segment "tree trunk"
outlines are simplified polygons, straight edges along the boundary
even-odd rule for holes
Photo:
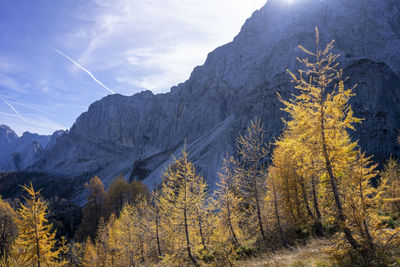
[[[324,120],[324,113],[322,99],[322,94],[321,96],[321,110],[320,127],[322,142],[322,152],[325,162],[325,166],[330,182],[334,196],[336,207],[337,208],[339,225],[343,231],[347,240],[353,248],[353,249],[357,250],[360,246],[353,236],[350,230],[346,224],[346,219],[343,210],[343,208],[336,183],[336,179],[333,173],[332,167],[328,152],[325,135]]]
[[[135,265],[135,263],[133,258],[132,251],[127,247],[129,246],[125,246],[127,254],[128,256],[129,254],[129,265],[130,267],[134,267]],[[128,243],[131,243],[132,242],[131,237],[131,227],[129,227],[128,234]]]
[[[314,174],[313,176],[312,174],[312,188],[313,200],[313,204],[316,215],[316,232],[317,236],[323,236],[323,232],[321,220],[321,213],[319,209],[318,198],[316,191]]]
[[[314,216],[309,205],[307,194],[304,182],[304,179],[301,175],[300,179],[300,183],[302,191],[303,199],[307,212],[311,219],[314,220]]]
[[[184,203],[183,216],[184,214],[184,224],[186,240],[188,256],[190,260],[191,260],[195,267],[198,267],[199,265],[196,260],[193,256],[191,252],[191,247],[189,233],[188,228],[187,209],[187,202],[186,204],[187,198],[187,189],[186,178],[184,178],[185,180],[185,185],[184,183],[185,188]]]
[[[186,239],[187,247],[188,256],[189,258],[193,263],[196,267],[199,266],[196,260],[193,256],[191,252],[191,248],[189,234],[188,229],[187,216],[187,212],[185,208],[184,210],[184,223]]]
[[[162,256],[161,251],[160,245],[159,232],[159,215],[157,210],[156,213],[156,237],[157,245],[158,253],[160,257]]]
[[[37,225],[38,224],[37,219],[37,212],[35,204],[34,205],[33,207],[34,211],[33,210],[34,218],[35,238],[36,243],[36,247],[37,251],[36,250],[37,256],[37,266],[40,267],[41,264],[40,263],[41,258],[40,251],[39,241]],[[34,199],[34,203],[37,201],[36,200],[36,199]]]
[[[286,239],[283,231],[281,226],[279,212],[278,208],[276,191],[274,182],[273,182],[271,178],[271,181],[272,185],[274,200],[274,206],[275,214],[277,221],[277,225],[281,238],[282,243],[285,248],[289,248],[289,245],[287,239]]]
[[[117,212],[116,210],[116,215],[118,215],[121,211],[123,207],[123,194],[121,190],[120,194],[119,205]]]
[[[206,251],[207,250],[209,249],[207,248],[203,232],[202,219],[198,208],[196,208],[197,216],[198,218],[199,232],[201,239],[203,247]]]
[[[234,231],[231,219],[231,214],[230,207],[228,201],[226,201],[226,204],[228,216],[228,221],[227,219],[228,226],[230,230],[233,241],[233,245],[236,247],[240,246],[239,245],[239,244],[235,231]]]
[[[144,249],[143,240],[140,240],[140,251],[141,259],[141,263],[144,263],[145,261],[144,253]]]
[[[300,208],[299,194],[298,189],[298,184],[299,183],[295,182],[295,198],[296,210],[298,221],[301,221],[303,216],[302,216]]]
[[[293,204],[291,198],[291,194],[289,189],[289,185],[288,176],[286,176],[285,181],[285,187],[286,195],[285,197],[287,202],[289,206],[289,210],[290,214],[295,222],[297,222],[296,216],[294,215],[294,211]]]
[[[364,198],[364,195],[362,183],[361,178],[359,183],[360,189],[360,195],[362,203],[363,213],[364,216],[363,221],[363,226],[365,230],[366,235],[371,251],[373,251],[374,253],[375,247],[373,241],[373,239],[370,233],[367,223],[365,219],[365,214],[367,214],[366,205]],[[359,159],[362,160],[362,159],[363,158]],[[362,165],[362,162],[361,163]]]
[[[256,208],[257,216],[259,227],[260,233],[262,237],[264,242],[267,244],[267,240],[265,234],[262,222],[261,211],[259,200],[257,182],[257,178],[253,176],[253,181],[254,189],[253,187],[254,193],[254,195],[256,203]]]

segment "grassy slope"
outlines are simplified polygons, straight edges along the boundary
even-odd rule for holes
[[[298,267],[303,266],[316,266],[320,267],[331,266],[335,266],[330,261],[327,255],[323,253],[323,249],[328,247],[332,241],[325,239],[315,239],[305,246],[298,247],[291,250],[283,250],[273,254],[265,254],[264,256],[255,258],[250,260],[236,263],[237,266],[261,267],[278,266],[283,267],[290,266],[294,266]]]

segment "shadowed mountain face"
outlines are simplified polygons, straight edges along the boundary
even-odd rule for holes
[[[131,96],[112,95],[94,103],[78,118],[68,134],[60,136],[41,160],[36,163],[30,170],[71,177],[98,175],[107,184],[116,175],[122,173],[127,177],[143,179],[151,188],[160,182],[160,172],[171,159],[171,154],[178,154],[185,141],[191,158],[212,187],[215,183],[217,172],[226,153],[233,153],[237,135],[243,131],[250,120],[259,117],[264,122],[266,142],[271,141],[281,133],[282,127],[281,117],[285,116],[276,95],[277,91],[286,100],[295,92],[285,69],[295,71],[298,67],[296,56],[304,56],[298,48],[298,44],[314,50],[314,26],[319,27],[323,44],[335,39],[335,52],[341,53],[340,62],[346,76],[350,77],[347,85],[358,84],[351,102],[356,115],[365,119],[352,134],[359,139],[361,148],[381,162],[392,154],[400,156],[396,140],[400,126],[400,2],[396,0],[303,0],[294,1],[269,0],[264,7],[247,20],[238,36],[231,42],[210,53],[204,65],[194,69],[189,80],[172,88],[170,93],[155,95],[148,91]]]
[[[48,150],[52,148],[57,138],[67,132],[62,130],[56,131],[52,136],[40,135],[34,133],[26,132],[20,137],[11,129],[5,125],[0,125],[0,172],[21,171],[32,165],[44,156],[44,149]]]
[[[18,140],[18,136],[17,135],[12,129],[5,125],[0,125],[0,152],[1,150],[0,157],[0,165],[3,163],[12,152],[13,147],[14,147]]]

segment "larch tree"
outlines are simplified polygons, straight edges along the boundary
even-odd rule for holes
[[[103,243],[107,244],[107,260],[102,261],[107,262],[107,266],[135,266],[138,264],[144,264],[150,262],[155,258],[156,250],[156,246],[153,232],[152,231],[152,222],[150,218],[151,210],[146,196],[138,196],[134,204],[126,203],[123,208],[118,218],[111,219],[115,217],[112,215],[107,225],[107,231],[102,235],[107,237]],[[97,238],[100,238],[99,232]],[[96,247],[98,247],[97,242],[96,243]]]
[[[163,213],[164,221],[163,219],[164,229],[169,229],[168,237],[174,245],[170,250],[172,258],[182,258],[181,252],[186,251],[187,259],[191,261],[194,266],[200,266],[196,258],[194,248],[198,247],[202,240],[199,227],[199,220],[198,207],[205,204],[200,202],[204,200],[206,187],[202,177],[196,174],[194,166],[189,160],[185,149],[182,150],[182,156],[176,159],[168,168],[163,175],[163,181],[160,199],[160,206]]]
[[[118,216],[123,207],[125,203],[131,203],[129,204],[135,203],[138,197],[142,196],[149,197],[148,188],[140,181],[135,180],[131,182],[126,181],[122,175],[117,175],[110,184],[107,191],[107,209],[108,207],[107,217],[113,213]]]
[[[161,246],[162,240],[161,217],[160,204],[159,200],[160,196],[160,191],[158,190],[154,190],[151,195],[151,196],[149,204],[149,223],[151,227],[153,235],[154,235],[153,239],[154,239],[156,243],[157,255],[158,259],[162,257],[162,251]]]
[[[104,219],[105,218],[101,218],[98,225],[97,230],[97,232],[95,240],[95,247],[98,260],[97,266],[101,266],[104,267],[109,266],[109,263],[112,249],[110,243],[110,235],[109,237],[110,231],[110,226],[111,226],[113,222],[110,222],[106,223]]]
[[[319,47],[319,32],[316,28],[316,52],[311,52],[300,45],[300,49],[313,59],[298,59],[306,68],[299,70],[298,76],[288,71],[299,93],[290,101],[281,100],[285,106],[284,110],[289,113],[290,121],[285,121],[286,129],[283,138],[278,141],[278,147],[288,146],[292,148],[292,157],[298,162],[297,175],[301,186],[307,174],[311,174],[311,185],[314,186],[313,178],[319,174],[321,182],[326,185],[324,189],[320,189],[320,195],[324,203],[324,212],[329,215],[334,215],[334,220],[341,230],[343,239],[339,239],[333,253],[342,258],[343,254],[356,252],[365,263],[384,252],[388,245],[395,246],[399,241],[400,229],[389,230],[383,225],[384,218],[379,214],[382,208],[383,196],[386,180],[382,178],[380,186],[374,187],[371,183],[377,176],[376,166],[359,148],[356,141],[352,141],[348,130],[354,130],[354,124],[362,120],[354,117],[349,101],[353,95],[352,88],[345,88],[345,81],[336,61],[339,55],[332,54],[333,40],[322,51]],[[312,215],[309,205],[305,205],[307,212]],[[335,208],[331,209],[331,203]]]
[[[239,188],[241,196],[242,202],[245,206],[249,214],[248,215],[249,223],[255,222],[254,228],[260,235],[264,243],[269,246],[267,238],[263,215],[264,211],[264,200],[267,188],[266,185],[266,178],[267,174],[266,167],[266,161],[268,154],[268,148],[264,141],[264,133],[263,126],[258,118],[250,123],[245,134],[238,137],[237,142],[237,147],[238,159],[235,166],[237,175],[239,175],[240,183]]]
[[[269,168],[269,179],[268,183],[274,183],[277,191],[279,191],[281,198],[283,211],[285,215],[292,223],[292,227],[296,227],[301,226],[299,222],[303,216],[303,215],[300,211],[297,188],[297,165],[292,151],[289,146],[283,145],[289,143],[287,138],[284,142],[277,142],[272,157],[272,164]]]
[[[384,166],[384,170],[381,173],[381,178],[387,181],[387,185],[385,191],[384,197],[385,201],[385,205],[390,212],[396,215],[400,213],[400,165],[397,160],[391,157]]]
[[[115,222],[111,230],[110,240],[113,245],[114,243],[114,248],[116,251],[116,258],[115,260],[116,266],[127,266],[131,267],[135,266],[138,262],[137,257],[138,253],[138,249],[135,243],[135,237],[137,232],[137,228],[133,219],[137,217],[136,210],[133,206],[129,204],[125,204],[121,212],[119,218]]]
[[[15,222],[16,214],[9,204],[9,203],[0,198],[0,262],[4,263],[6,266],[8,261],[10,251],[15,238],[17,234],[17,226]]]
[[[231,157],[223,160],[222,169],[218,174],[219,180],[218,178],[217,188],[215,192],[215,209],[218,215],[220,224],[219,227],[224,236],[227,231],[229,234],[227,240],[232,242],[233,246],[237,248],[241,245],[240,243],[241,231],[239,226],[239,222],[241,219],[241,212],[239,212],[239,203],[242,201],[238,192],[239,183],[237,174],[236,176],[232,167],[232,162],[235,160]]]
[[[153,251],[153,236],[151,231],[149,202],[146,197],[142,195],[138,196],[137,200],[133,207],[135,210],[135,215],[132,219],[136,229],[134,237],[134,241],[137,247],[137,261],[143,264],[146,262],[150,261],[151,255]]]
[[[201,250],[208,250],[208,245],[210,237],[212,230],[209,219],[213,217],[212,216],[208,199],[207,185],[206,184],[201,176],[198,176],[198,181],[195,182],[193,189],[193,193],[195,196],[194,206],[195,228],[197,228],[199,238],[201,242]]]
[[[297,171],[299,179],[300,186],[302,190],[303,199],[308,216],[313,222],[314,233],[318,236],[323,236],[323,215],[320,206],[321,199],[320,198],[320,177],[324,170],[322,162],[312,158],[312,157],[301,155],[297,163]],[[304,155],[308,155],[312,152],[310,150],[306,150]]]
[[[65,263],[59,261],[60,248],[57,248],[57,243],[55,237],[56,232],[52,230],[52,225],[48,223],[46,218],[47,212],[47,205],[40,195],[40,191],[35,191],[31,183],[30,186],[23,186],[23,188],[27,194],[24,205],[21,203],[17,212],[16,223],[18,227],[18,236],[13,247],[13,255],[15,259],[15,262],[25,266],[28,265],[35,265],[39,267],[42,265],[47,266],[61,266]]]
[[[96,176],[91,178],[89,182],[84,185],[89,192],[87,199],[88,201],[84,207],[82,213],[83,215],[81,223],[77,233],[78,239],[84,240],[89,235],[93,241],[97,232],[97,228],[100,218],[105,217],[107,199],[107,195],[105,191],[104,186],[100,179]]]
[[[107,199],[108,212],[109,214],[113,213],[117,215],[118,216],[120,211],[121,211],[125,203],[132,203],[133,201],[129,182],[124,179],[121,175],[117,176],[116,176],[110,184],[108,188],[107,194],[108,198]]]
[[[352,229],[356,239],[362,245],[363,249],[367,250],[370,256],[374,255],[376,251],[375,232],[379,231],[381,222],[378,216],[378,212],[382,201],[381,197],[383,192],[380,188],[373,187],[370,180],[375,179],[378,173],[376,170],[377,164],[373,164],[370,157],[366,157],[364,153],[359,153],[356,159],[349,167],[350,168],[343,169],[343,174],[349,178],[343,181],[344,203],[344,207],[345,213],[349,215],[347,220],[350,228]]]
[[[269,215],[273,218],[267,221],[275,221],[276,229],[278,233],[280,240],[282,244],[285,248],[289,248],[289,243],[286,236],[283,225],[282,215],[280,210],[283,205],[279,204],[281,198],[280,194],[280,190],[278,188],[278,182],[279,176],[275,174],[277,170],[270,166],[268,178],[266,182],[267,184],[268,192],[265,196],[265,200],[269,205],[270,210]]]
[[[90,237],[87,237],[87,238],[84,244],[84,250],[81,261],[81,265],[84,267],[94,267],[98,266],[98,258],[96,249]]]
[[[275,142],[275,148],[272,157],[272,164],[270,170],[271,179],[275,178],[278,189],[282,198],[283,211],[284,211],[286,218],[290,218],[291,224],[290,228],[307,228],[312,225],[316,235],[322,236],[322,217],[320,207],[319,190],[318,186],[321,166],[319,167],[316,160],[310,158],[311,152],[298,141],[296,136],[293,132],[286,130],[282,136]]]
[[[322,159],[325,173],[328,178],[336,209],[336,219],[350,245],[357,250],[360,246],[346,222],[346,215],[344,210],[342,193],[339,186],[343,179],[349,179],[341,175],[343,165],[353,162],[356,156],[356,142],[352,142],[348,130],[354,130],[353,124],[361,121],[353,116],[353,112],[348,103],[351,96],[353,96],[352,88],[345,88],[341,70],[337,69],[339,65],[336,61],[339,55],[332,54],[333,40],[324,49],[320,49],[318,28],[316,31],[316,52],[312,52],[299,45],[301,50],[315,60],[303,59],[297,59],[306,67],[299,71],[298,76],[289,71],[293,82],[300,93],[290,101],[282,101],[285,106],[285,111],[289,113],[291,120],[287,122],[287,128],[295,129],[299,140],[304,141],[302,145],[310,147],[313,156]]]

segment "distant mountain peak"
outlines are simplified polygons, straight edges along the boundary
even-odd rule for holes
[[[31,133],[27,131],[20,137],[9,127],[5,125],[0,125],[0,171],[9,171],[22,170],[31,165],[43,156],[44,150],[50,142],[55,143],[56,139],[66,131],[56,131],[52,136],[40,135],[35,133]]]

